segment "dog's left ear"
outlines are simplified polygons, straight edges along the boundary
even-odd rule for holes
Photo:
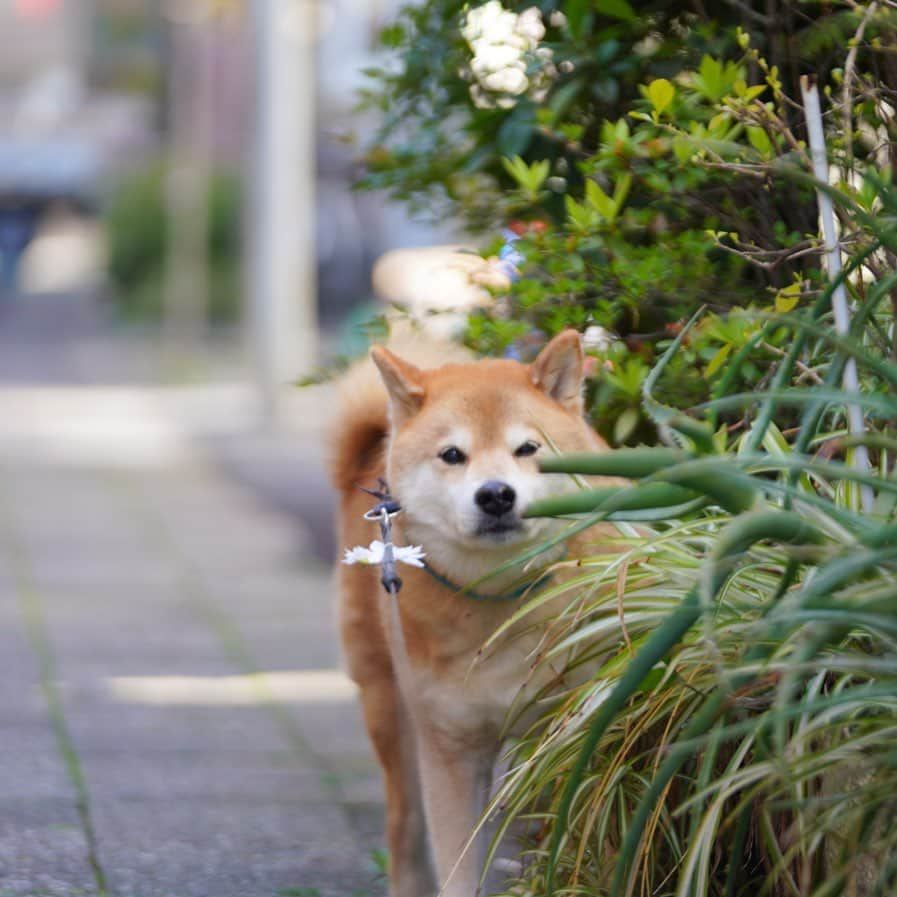
[[[383,346],[377,345],[371,348],[370,357],[378,369],[382,380],[390,399],[390,412],[394,426],[398,427],[419,410],[424,398],[423,374],[418,368],[395,355]]]
[[[532,364],[530,370],[531,379],[534,385],[571,412],[581,414],[583,410],[582,390],[584,371],[584,358],[579,333],[569,328],[554,337],[543,349]]]

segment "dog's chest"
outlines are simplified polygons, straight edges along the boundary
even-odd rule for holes
[[[535,634],[527,634],[480,652],[481,641],[471,646],[470,641],[448,639],[427,665],[411,665],[408,671],[408,686],[413,702],[434,722],[456,733],[469,733],[471,738],[482,734],[493,739],[508,723],[508,713],[513,707],[525,704],[528,695],[536,693],[545,683],[545,672],[532,670],[538,640]]]

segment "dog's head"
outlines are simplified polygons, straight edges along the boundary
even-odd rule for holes
[[[604,445],[582,418],[583,355],[578,334],[568,330],[553,339],[530,366],[507,360],[487,360],[422,371],[379,345],[371,351],[389,395],[391,431],[386,474],[393,495],[404,505],[408,535],[427,544],[436,540],[450,544],[456,551],[493,551],[502,546],[517,548],[544,537],[552,525],[550,521],[524,519],[521,512],[534,500],[569,490],[569,480],[564,476],[539,474],[537,460],[555,449],[562,452],[597,450]]]

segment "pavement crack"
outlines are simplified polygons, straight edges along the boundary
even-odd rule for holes
[[[0,537],[8,559],[11,576],[28,642],[37,659],[40,688],[47,706],[48,715],[58,750],[75,794],[75,805],[86,845],[86,857],[99,897],[108,897],[107,877],[100,860],[97,835],[92,816],[89,792],[82,765],[67,722],[63,702],[58,686],[59,681],[56,660],[41,597],[25,547],[18,534],[0,482]]]

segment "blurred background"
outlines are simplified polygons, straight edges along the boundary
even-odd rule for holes
[[[331,388],[299,389],[291,384],[333,356],[362,349],[354,323],[384,306],[371,287],[373,263],[391,249],[439,244],[452,236],[352,187],[358,148],[373,125],[352,110],[378,32],[395,8],[391,0],[0,0],[0,732],[0,893],[5,897],[40,895],[336,895],[382,893],[380,788],[355,705],[353,687],[341,672],[332,618],[332,504],[321,447]],[[400,294],[401,265],[391,265],[384,297]]]
[[[353,308],[371,300],[371,264],[388,249],[437,243],[448,237],[371,194],[352,191],[359,142],[369,135],[370,123],[353,112],[364,68],[372,64],[375,37],[398,5],[394,0],[258,0],[0,0],[0,303],[7,332],[11,316],[39,317],[38,307],[52,295],[54,326],[70,328],[88,312],[127,343],[132,370],[111,366],[108,377],[247,377],[255,383],[262,413],[271,420],[276,414],[276,385],[304,374],[334,351],[353,347],[346,321]]]

